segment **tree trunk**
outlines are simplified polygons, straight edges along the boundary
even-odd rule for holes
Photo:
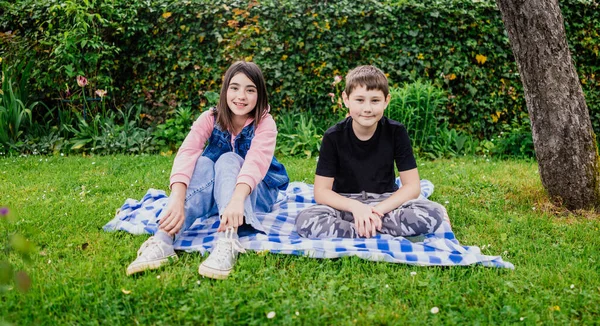
[[[587,209],[600,206],[599,172],[599,160],[596,142],[583,92],[571,56],[566,39],[563,18],[557,0],[497,0],[519,70],[524,89],[526,102],[531,122],[533,138],[542,183],[553,201],[570,209]]]

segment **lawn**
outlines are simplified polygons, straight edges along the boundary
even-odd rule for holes
[[[0,206],[8,206],[17,221],[10,224],[0,220],[0,234],[18,232],[35,243],[37,250],[31,262],[26,264],[15,254],[10,253],[8,260],[33,278],[30,290],[24,294],[12,286],[0,289],[0,321],[17,325],[45,324],[310,324],[514,324],[591,324],[600,322],[600,218],[592,213],[573,214],[553,207],[548,202],[540,182],[536,163],[527,161],[498,161],[477,157],[419,162],[420,177],[431,180],[437,186],[431,199],[446,205],[457,237],[462,244],[480,246],[485,254],[501,256],[515,265],[515,270],[481,267],[426,267],[365,261],[354,257],[331,260],[320,260],[297,256],[249,253],[241,255],[233,274],[225,281],[202,279],[196,271],[203,258],[195,253],[181,253],[178,263],[130,278],[125,275],[125,268],[135,258],[137,249],[147,237],[131,235],[123,232],[107,233],[101,229],[127,197],[140,199],[148,188],[167,189],[172,156],[56,157],[0,158]],[[292,180],[312,182],[315,159],[282,158]],[[0,260],[7,259],[2,250]],[[439,312],[431,313],[434,306]]]

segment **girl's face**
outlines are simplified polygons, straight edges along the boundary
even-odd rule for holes
[[[245,74],[240,72],[233,76],[229,84],[227,91],[227,103],[229,108],[235,117],[240,117],[247,118],[250,112],[255,108],[258,98],[257,87]]]

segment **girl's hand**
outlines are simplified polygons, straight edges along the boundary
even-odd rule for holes
[[[233,197],[230,201],[221,216],[220,224],[217,232],[223,232],[230,228],[236,228],[243,224],[244,220],[244,199],[241,199]]]
[[[182,226],[185,220],[185,198],[172,194],[165,210],[161,214],[159,225],[159,229],[163,230],[172,236],[178,233]]]

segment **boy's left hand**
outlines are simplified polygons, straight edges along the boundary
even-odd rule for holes
[[[239,200],[232,198],[232,199],[227,206],[223,212],[220,218],[220,224],[217,232],[223,232],[230,228],[236,228],[243,224],[244,220],[244,200]]]

